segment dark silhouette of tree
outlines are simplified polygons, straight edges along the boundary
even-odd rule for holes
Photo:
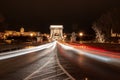
[[[96,38],[98,42],[101,42],[110,41],[111,33],[111,29],[115,32],[119,33],[120,31],[120,9],[112,9],[112,10],[102,15],[98,20],[94,22],[92,27],[96,33]]]

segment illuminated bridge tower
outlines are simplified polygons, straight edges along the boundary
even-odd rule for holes
[[[59,41],[63,40],[63,25],[50,25],[50,31],[51,29],[50,34],[51,41],[52,40],[59,40]]]

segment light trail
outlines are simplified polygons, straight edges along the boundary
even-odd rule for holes
[[[38,51],[43,50],[49,48],[53,46],[53,49],[55,47],[56,43],[57,42],[53,42],[51,43],[50,43],[42,45],[35,47],[27,49],[23,49],[9,52],[5,52],[0,54],[0,60],[6,59],[19,56],[27,54]]]
[[[107,51],[95,48],[91,48],[86,46],[87,47],[82,47],[81,49],[81,47],[77,45],[79,47],[77,47],[73,45],[67,45],[69,44],[65,45],[63,44],[58,42],[58,43],[63,49],[73,51],[77,54],[80,55],[85,56],[92,59],[97,60],[97,61],[105,63],[119,67],[120,67],[120,56],[118,55],[111,54],[112,52]],[[66,53],[69,54],[71,53]]]
[[[52,78],[60,77],[60,76],[64,75],[65,79],[67,76],[67,79],[75,80],[62,66],[60,63],[60,62],[57,55],[57,51],[55,50],[56,44],[54,45],[54,49],[52,49],[56,51],[52,54],[56,55],[52,57],[49,57],[47,62],[42,66],[32,73],[25,78],[24,80],[32,80],[45,75],[49,75],[54,73],[56,75],[52,75],[44,78],[42,79],[41,77],[41,80],[48,80],[48,79],[52,80]],[[46,70],[46,66],[47,68],[48,66],[47,71],[46,73],[41,73],[43,74],[38,75],[39,73]],[[60,71],[61,71],[60,73],[56,73]],[[56,70],[57,68],[57,72]]]

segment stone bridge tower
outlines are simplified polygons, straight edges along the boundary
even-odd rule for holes
[[[50,25],[50,36],[51,40],[60,40],[58,41],[63,40],[63,25]]]

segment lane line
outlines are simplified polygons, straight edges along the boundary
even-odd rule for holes
[[[54,61],[48,64],[54,64],[58,62]]]
[[[49,68],[48,66],[47,70],[54,68],[59,68],[59,66],[56,66],[52,67]],[[38,73],[44,70],[43,68],[42,70],[37,72]]]
[[[47,61],[49,62],[47,62],[42,66],[29,75],[25,78],[22,80],[29,80],[29,78],[33,76],[35,74],[41,70],[46,66],[52,61],[52,58],[53,60],[55,55],[53,55],[48,57],[52,57]],[[53,53],[54,50],[56,45],[55,44],[52,48],[53,51],[51,52]]]
[[[48,64],[52,61],[53,57],[49,59],[48,62],[46,62],[43,66],[39,68],[35,71],[29,75],[24,79],[22,80],[29,80],[29,78],[41,70],[46,66],[48,65],[46,64]]]
[[[64,69],[60,63],[59,58],[58,60],[58,55],[56,53],[57,62],[60,67],[67,76],[73,80],[77,80],[73,77]]]
[[[53,71],[49,72],[36,76],[34,76],[28,79],[38,78],[36,77],[38,77],[51,74],[54,73],[58,73],[56,72],[61,70],[62,71],[61,69],[57,69],[57,71]]]
[[[55,68],[59,68],[59,66],[57,65],[53,67],[48,67],[47,70]]]
[[[52,78],[65,74],[64,72],[56,75],[54,75],[40,80],[49,80],[47,79],[51,80],[49,79]]]

